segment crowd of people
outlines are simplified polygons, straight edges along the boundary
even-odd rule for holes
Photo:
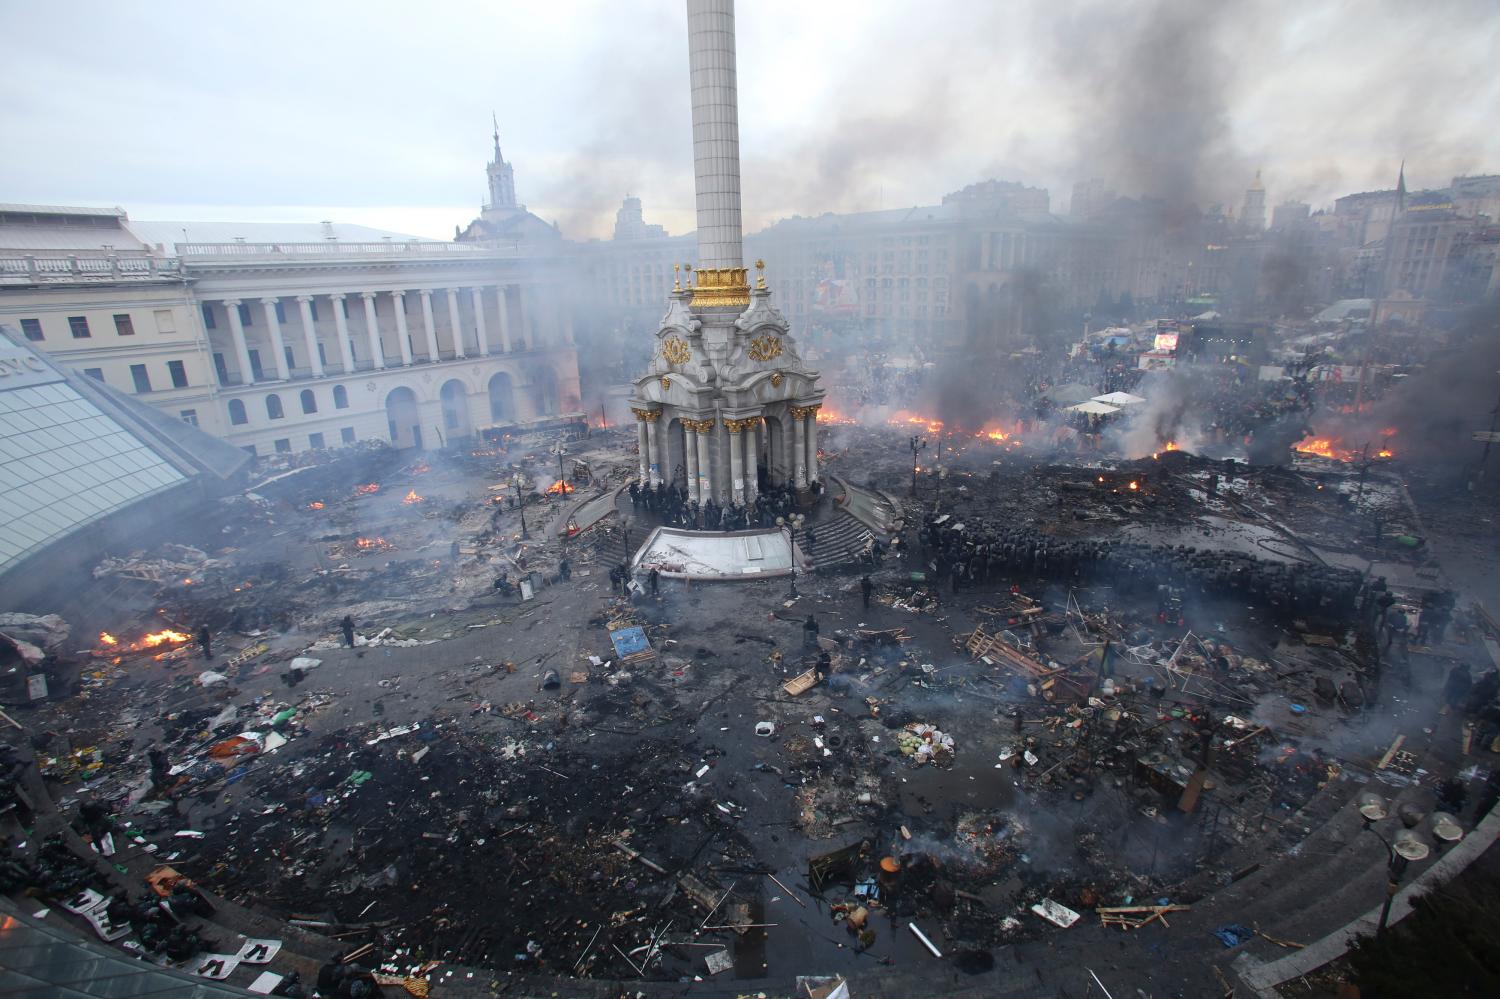
[[[711,496],[706,501],[696,502],[675,481],[656,484],[632,482],[627,489],[634,511],[660,520],[663,525],[691,530],[728,531],[771,528],[798,511],[797,491],[791,484],[775,484],[762,480],[756,495],[747,505],[735,502],[721,504]],[[823,483],[815,481],[810,487],[815,497],[822,497]]]

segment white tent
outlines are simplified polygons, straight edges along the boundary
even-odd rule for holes
[[[1121,391],[1117,391],[1093,397],[1091,401],[1121,407],[1139,404],[1145,402],[1145,398]]]
[[[1066,407],[1066,411],[1091,415],[1105,415],[1120,412],[1120,408],[1103,403],[1096,400],[1089,400],[1073,406]]]

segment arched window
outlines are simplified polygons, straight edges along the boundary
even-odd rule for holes
[[[231,399],[228,403],[228,409],[230,420],[232,425],[242,425],[248,423],[248,415],[243,401],[239,399]]]
[[[284,414],[283,407],[278,395],[272,394],[267,396],[265,401],[268,418],[274,420],[283,418]]]
[[[336,409],[344,409],[349,407],[349,402],[347,390],[344,385],[336,385],[333,389],[333,398]]]
[[[310,389],[303,389],[300,394],[300,403],[303,414],[312,414],[317,412],[317,404],[314,392]]]

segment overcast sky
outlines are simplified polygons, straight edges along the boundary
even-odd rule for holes
[[[738,9],[744,205],[748,229],[787,215],[936,203],[945,193],[990,176],[1049,188],[1054,210],[1065,210],[1075,179],[1100,176],[1127,193],[1234,204],[1259,167],[1272,204],[1295,197],[1323,207],[1341,193],[1390,186],[1403,157],[1410,187],[1445,185],[1455,173],[1500,172],[1500,4],[1490,0],[1250,0],[1246,2],[927,0],[757,0]],[[627,191],[643,198],[647,218],[677,232],[691,230],[692,174],[685,18],[681,1],[427,3],[329,0],[53,4],[0,0],[0,63],[6,99],[0,106],[0,202],[119,205],[139,219],[338,219],[446,239],[483,201],[493,108],[522,202],[576,239],[606,234]]]

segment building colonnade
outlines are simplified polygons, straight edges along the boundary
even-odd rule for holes
[[[229,354],[236,370],[232,372],[223,353],[215,355],[220,382],[226,385],[342,374],[541,349],[574,345],[573,315],[552,296],[538,297],[530,287],[518,284],[479,284],[456,287],[320,293],[278,296],[203,298],[205,327],[219,329],[218,315],[227,320]],[[286,305],[289,299],[296,302],[295,320]],[[252,337],[252,327],[261,325],[265,334]]]

